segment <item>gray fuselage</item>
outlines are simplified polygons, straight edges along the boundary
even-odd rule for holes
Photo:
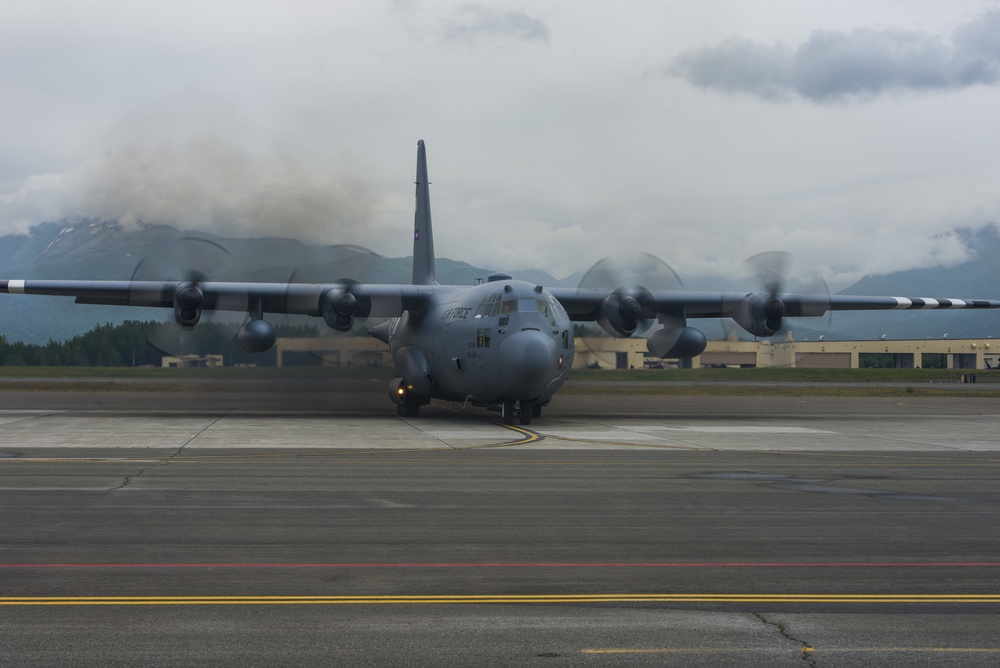
[[[424,313],[406,313],[391,322],[389,342],[397,374],[421,397],[470,402],[477,405],[493,405],[506,400],[546,403],[566,380],[573,361],[573,336],[571,320],[559,302],[541,287],[522,281],[506,279],[441,293]]]

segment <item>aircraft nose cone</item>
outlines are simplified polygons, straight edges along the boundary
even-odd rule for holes
[[[557,373],[558,353],[555,341],[538,330],[526,330],[514,334],[503,341],[499,349],[499,356],[501,364],[501,372],[512,386],[522,390],[525,397],[530,397],[540,391],[539,385],[544,385],[546,380]]]

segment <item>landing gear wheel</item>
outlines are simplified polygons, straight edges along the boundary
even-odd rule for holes
[[[531,411],[531,417],[534,419],[540,418],[542,410],[542,405],[539,403],[533,403]]]
[[[503,424],[508,425],[514,425],[515,403],[513,400],[503,400],[501,403],[501,416]]]
[[[415,418],[419,416],[420,404],[416,401],[412,401],[408,396],[402,404],[397,404],[397,414],[399,417],[410,418]]]
[[[534,415],[534,409],[535,403],[532,401],[521,401],[520,404],[519,416],[521,425],[530,425],[532,418]]]

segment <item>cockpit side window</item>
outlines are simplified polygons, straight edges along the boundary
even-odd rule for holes
[[[547,299],[552,308],[552,311],[556,317],[562,320],[569,320],[568,314],[560,302],[556,298],[551,295],[547,295]]]
[[[497,316],[499,313],[501,294],[495,293],[485,298],[478,307],[474,316],[476,318],[488,318]]]
[[[554,309],[550,303],[546,300],[538,299],[536,301],[538,312],[546,317],[551,326],[556,327],[556,319]]]

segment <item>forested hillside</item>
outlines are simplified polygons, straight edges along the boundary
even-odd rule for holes
[[[91,366],[110,367],[133,366],[160,366],[164,353],[148,342],[163,323],[155,321],[127,321],[119,325],[107,324],[101,325],[86,333],[62,342],[51,340],[45,344],[31,344],[20,342],[9,342],[0,335],[0,366]],[[232,337],[232,328],[206,322],[191,331],[191,347],[188,352],[200,355],[223,354],[225,365],[244,364],[255,364],[259,366],[275,366],[275,351],[252,355],[242,350]],[[291,338],[318,335],[315,327],[277,326],[278,337]]]

